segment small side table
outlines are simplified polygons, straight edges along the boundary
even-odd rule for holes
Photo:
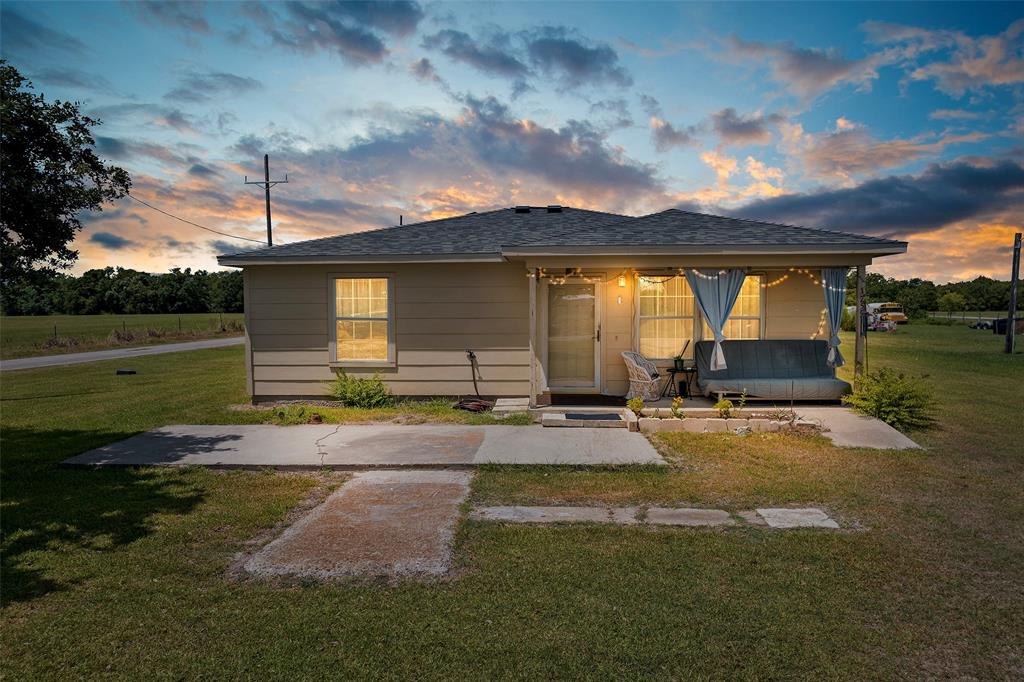
[[[684,380],[680,382],[680,386],[685,386],[685,390],[681,392],[687,398],[693,397],[695,382],[697,374],[697,369],[696,365],[691,367],[686,367],[682,370],[676,370],[676,373],[680,373],[684,374]]]
[[[686,370],[680,370],[673,366],[666,369],[669,375],[669,378],[661,393],[661,398],[680,396],[676,381],[676,375]]]

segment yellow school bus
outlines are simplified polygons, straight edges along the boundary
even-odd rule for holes
[[[885,302],[881,303],[871,303],[867,304],[867,313],[877,316],[879,319],[892,321],[897,324],[906,324],[908,319],[903,310],[901,304],[894,302]]]

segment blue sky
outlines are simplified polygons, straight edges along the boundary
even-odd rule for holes
[[[262,153],[270,153],[275,177],[287,172],[292,182],[275,190],[275,232],[279,243],[370,228],[515,204],[565,204],[640,215],[672,206],[910,239],[911,253],[878,264],[886,274],[948,280],[988,274],[1005,278],[1012,233],[1020,228],[1024,185],[1024,11],[1015,3],[437,3],[88,3],[6,2],[2,6],[2,54],[49,98],[74,99],[104,123],[96,131],[99,152],[132,173],[135,196],[180,216],[227,233],[262,238],[262,197],[241,178],[260,173]],[[246,242],[220,238],[125,200],[90,218],[76,244],[82,255],[77,270],[118,264],[158,271],[177,266],[214,268],[216,252],[244,247]]]

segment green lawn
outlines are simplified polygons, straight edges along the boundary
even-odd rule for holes
[[[3,571],[0,639],[5,675],[13,679],[120,678],[514,678],[805,679],[1018,679],[1024,664],[1024,456],[1024,355],[1004,356],[997,337],[961,327],[911,325],[891,334],[870,335],[869,363],[927,373],[940,401],[941,428],[911,435],[930,449],[903,453],[835,449],[822,437],[663,434],[656,442],[675,465],[663,471],[493,467],[477,474],[474,502],[689,504],[741,509],[770,504],[815,504],[862,530],[773,532],[752,526],[713,530],[581,526],[535,527],[465,522],[456,537],[457,578],[441,583],[348,582],[328,585],[239,581],[224,574],[235,552],[329,480],[319,476],[189,470],[76,471],[53,466],[71,454],[159,424],[267,420],[267,413],[227,411],[224,406],[245,401],[240,348],[138,358],[135,377],[114,377],[111,363],[3,374]],[[437,418],[405,406],[377,416]]]
[[[9,316],[0,317],[0,358],[4,359],[95,350],[114,347],[147,345],[221,336],[237,336],[243,331],[243,315],[239,313],[199,313],[195,314],[97,315]]]

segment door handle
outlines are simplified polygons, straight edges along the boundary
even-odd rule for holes
[[[597,327],[595,338],[599,343],[601,339],[601,327],[600,323]]]

